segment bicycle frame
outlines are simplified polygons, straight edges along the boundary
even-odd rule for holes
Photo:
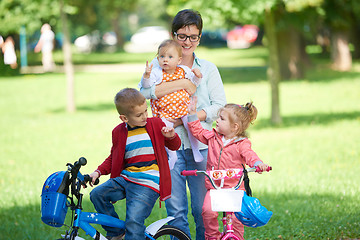
[[[228,189],[238,190],[244,179],[244,173],[249,172],[263,172],[257,166],[252,168],[242,169],[232,169],[204,171],[192,170],[188,171],[184,170],[181,174],[185,176],[195,175],[202,174],[206,176],[210,181],[215,190],[221,190],[225,179],[235,178],[239,178],[238,183],[233,187]],[[222,220],[223,226],[223,231],[221,234],[221,240],[226,240],[231,239],[236,240],[240,240],[240,238],[234,234],[234,232],[232,224],[232,220],[233,212],[227,211],[223,212],[223,216]],[[214,180],[221,180],[220,186],[217,186]],[[270,167],[265,171],[270,171],[272,167]]]
[[[89,224],[97,224],[124,229],[125,229],[125,222],[122,220],[103,214],[96,213],[90,212],[82,212],[81,209],[75,209],[75,220],[73,224],[73,228],[79,228],[83,229],[85,233],[94,239],[108,240],[102,235],[92,226]],[[163,225],[170,221],[174,219],[174,217],[166,217],[168,218],[161,219],[153,223],[146,228],[145,232],[145,236],[150,239],[155,240],[152,237]],[[83,238],[77,236],[75,240],[79,240]]]
[[[77,235],[79,228],[83,229],[85,233],[94,239],[99,240],[107,240],[107,238],[105,237],[90,224],[98,224],[125,230],[125,221],[113,217],[108,215],[92,212],[82,212],[82,205],[83,195],[80,191],[82,186],[86,186],[86,183],[92,181],[89,175],[82,175],[79,168],[87,163],[86,158],[81,158],[73,164],[67,163],[69,176],[66,181],[66,187],[67,196],[72,202],[67,202],[66,207],[71,209],[73,211],[72,222],[69,231],[66,231],[66,235],[62,239],[79,240],[85,240]],[[156,240],[153,237],[163,225],[164,225],[175,218],[170,216],[168,217],[157,221],[146,227],[145,234],[146,238],[152,240]],[[74,202],[74,197],[77,200],[77,203]],[[97,185],[99,181],[98,180],[94,183]],[[70,194],[69,187],[71,191]]]
[[[234,232],[232,224],[232,220],[233,212],[226,212],[224,213],[223,214],[222,222],[223,224],[223,230],[221,238],[221,240],[226,240],[231,238],[235,240],[240,240],[240,238],[235,235]]]

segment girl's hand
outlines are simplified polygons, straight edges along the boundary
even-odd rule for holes
[[[149,67],[148,61],[146,61],[146,66],[145,71],[143,75],[144,80],[145,79],[148,79],[150,76],[152,69],[153,65],[152,63]]]
[[[188,105],[188,110],[190,115],[196,114],[196,110],[197,98],[196,96],[192,96],[190,99],[190,103]]]
[[[171,138],[175,136],[175,131],[173,127],[165,127],[167,126],[163,127],[161,131],[164,137],[169,138]]]
[[[269,166],[268,165],[264,163],[261,163],[256,166],[259,167],[261,171],[266,171],[267,170]],[[261,173],[260,171],[259,173]]]

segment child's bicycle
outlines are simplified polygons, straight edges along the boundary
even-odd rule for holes
[[[60,227],[64,225],[66,215],[69,207],[72,212],[71,223],[61,239],[66,240],[84,240],[78,236],[79,228],[83,229],[86,234],[97,240],[108,240],[90,224],[99,224],[118,228],[125,229],[125,222],[116,218],[106,215],[93,212],[82,212],[82,206],[83,194],[80,193],[81,187],[86,185],[92,178],[88,175],[82,175],[79,170],[83,166],[88,162],[85,158],[81,158],[73,164],[67,163],[68,170],[54,173],[48,177],[43,186],[41,199],[41,218],[44,223],[53,227]],[[173,219],[173,217],[169,217],[157,221],[148,226],[145,231],[146,240],[163,239],[169,239],[190,240],[186,233],[173,226],[165,224]],[[98,180],[94,184],[98,184]]]
[[[270,219],[273,214],[260,204],[259,200],[251,196],[251,191],[249,185],[247,173],[250,172],[263,172],[257,167],[252,168],[234,169],[204,171],[192,170],[188,171],[184,170],[181,174],[184,176],[203,174],[207,177],[214,188],[210,190],[211,202],[211,207],[213,211],[219,212],[223,212],[222,224],[223,222],[223,231],[221,234],[221,240],[240,240],[240,238],[234,234],[232,223],[232,215],[234,214],[241,221],[243,225],[250,227],[259,227],[265,225]],[[231,188],[223,188],[224,180],[231,178],[240,178],[236,186]],[[245,187],[248,192],[248,196],[244,191],[238,190],[244,180],[245,184]],[[220,186],[216,185],[215,180],[220,180]],[[270,171],[273,168],[269,167],[266,171]]]

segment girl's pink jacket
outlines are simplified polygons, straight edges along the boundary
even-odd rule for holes
[[[222,139],[222,135],[218,133],[215,129],[210,130],[204,129],[201,125],[199,120],[196,115],[190,115],[188,124],[190,132],[201,142],[208,145],[208,149],[207,170],[213,170],[235,168],[242,168],[242,163],[246,168],[245,164],[251,167],[255,166],[262,162],[255,152],[251,148],[251,141],[247,138],[238,138],[234,140],[228,144],[224,147]],[[224,187],[232,187],[237,184],[238,180],[234,178],[225,180]],[[206,177],[206,184],[207,189],[213,188],[211,184]],[[240,188],[240,189],[244,190],[243,183]],[[220,180],[215,184],[220,185]]]

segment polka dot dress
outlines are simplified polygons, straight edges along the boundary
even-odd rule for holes
[[[169,118],[173,119],[180,118],[188,114],[187,105],[190,101],[190,97],[188,93],[183,89],[178,91],[168,94],[159,99],[155,100],[151,99],[150,102],[153,116],[163,118],[161,117]],[[163,78],[162,82],[168,82],[173,81],[179,79],[185,78],[185,71],[181,67],[177,67],[177,68],[173,74],[168,74],[163,71]]]

